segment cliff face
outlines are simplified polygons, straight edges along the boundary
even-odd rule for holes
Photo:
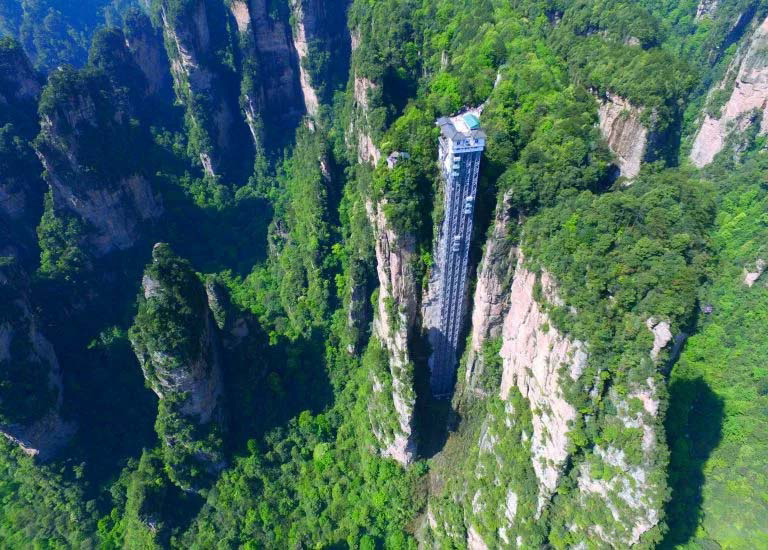
[[[712,17],[716,11],[719,4],[719,0],[700,0],[699,4],[698,4],[695,18],[697,22],[698,21],[706,17]]]
[[[136,156],[142,136],[137,135],[135,126],[131,122],[130,107],[112,87],[108,79],[100,73],[65,69],[53,74],[41,101],[41,131],[35,143],[37,154],[45,169],[45,177],[52,193],[54,211],[64,210],[77,216],[86,223],[89,249],[97,256],[131,247],[140,236],[142,225],[158,218],[163,210],[159,196],[155,194],[146,178],[139,170]]]
[[[545,271],[538,276],[528,269],[519,255],[517,265],[507,267],[515,276],[506,298],[508,304],[501,331],[501,379],[497,396],[488,396],[482,423],[471,440],[459,445],[472,445],[461,475],[443,480],[444,488],[431,496],[426,537],[438,546],[450,542],[471,548],[538,547],[548,538],[545,525],[556,526],[558,541],[577,533],[608,547],[632,547],[660,522],[665,495],[664,447],[659,417],[661,410],[660,380],[653,374],[626,382],[629,391],[623,396],[611,388],[601,398],[586,344],[556,330],[547,312],[547,305],[563,306],[554,279]],[[599,442],[586,451],[584,426],[593,425],[595,419],[584,415],[584,406],[600,401],[617,413],[604,417]],[[671,342],[660,329],[668,325],[652,320],[648,327],[655,343],[646,360],[656,361],[659,351]],[[480,277],[489,273],[490,260],[484,259]],[[488,312],[489,294],[476,305]],[[498,326],[500,316],[491,313],[491,325]],[[574,487],[558,495],[559,487]],[[455,524],[456,517],[463,517],[463,523]]]
[[[760,133],[765,134],[768,130],[768,120],[763,116],[768,100],[768,56],[765,51],[768,46],[768,18],[756,29],[731,64],[723,81],[710,93],[710,102],[715,102],[718,96],[723,96],[728,98],[715,115],[705,114],[702,125],[695,137],[690,156],[691,161],[699,168],[711,163],[713,159],[724,147],[730,135],[745,131],[755,120],[760,120]]]
[[[298,64],[292,41],[291,28],[287,19],[287,13],[271,14],[266,0],[237,0],[231,4],[230,8],[237,22],[238,29],[258,64],[254,69],[256,97],[247,98],[259,106],[262,117],[269,123],[294,127],[303,113],[303,100],[299,83]]]
[[[344,65],[349,53],[343,49],[348,35],[344,25],[346,4],[340,1],[329,2],[295,1],[288,5],[274,5],[264,0],[233,0],[229,2],[205,2],[198,0],[182,7],[163,1],[158,2],[158,18],[163,27],[177,96],[186,107],[188,121],[203,168],[208,175],[218,175],[228,166],[235,165],[244,168],[240,130],[248,126],[256,152],[283,144],[305,114],[315,115],[321,103],[331,100],[329,94],[338,78],[336,68]],[[222,61],[220,50],[232,55],[230,60]]]
[[[137,12],[127,15],[124,26],[125,44],[147,81],[147,95],[152,95],[166,97],[170,95],[172,90],[172,84],[168,59],[163,47],[162,36],[158,30],[153,27],[150,20],[146,15]]]
[[[379,286],[373,329],[373,337],[385,353],[388,368],[381,368],[371,373],[374,397],[369,407],[370,420],[382,454],[390,457],[403,464],[409,464],[414,458],[416,449],[413,428],[413,420],[415,400],[413,373],[413,365],[409,350],[409,339],[413,332],[416,317],[418,289],[412,263],[415,253],[415,240],[410,235],[399,235],[392,229],[387,221],[381,204],[374,205],[369,203],[367,209],[373,227]]]
[[[666,490],[665,471],[659,467],[659,446],[663,444],[663,428],[659,426],[660,400],[656,378],[650,377],[634,383],[626,396],[620,396],[613,389],[608,392],[607,403],[617,411],[616,416],[608,419],[608,427],[603,431],[613,430],[637,437],[633,442],[606,439],[592,448],[578,467],[578,495],[575,502],[586,510],[593,510],[592,522],[574,523],[575,530],[585,532],[591,537],[615,547],[630,547],[640,542],[643,535],[656,526],[660,520],[663,509],[664,494]]]
[[[196,464],[208,473],[217,472],[223,465],[217,433],[223,421],[222,387],[219,333],[213,316],[209,308],[205,289],[187,262],[174,256],[167,245],[161,243],[154,246],[152,263],[147,267],[142,282],[139,311],[130,333],[131,342],[148,385],[161,398],[156,426],[163,445],[167,463],[174,473],[174,480],[184,488],[198,488],[203,481],[190,467],[190,463]]]
[[[630,179],[636,177],[639,172],[642,161],[646,158],[649,141],[649,129],[640,121],[644,109],[634,106],[622,97],[609,92],[599,100],[598,116],[601,133],[608,146],[616,157],[620,175]]]
[[[348,147],[357,153],[357,158],[360,163],[370,164],[375,167],[381,158],[381,153],[371,137],[371,126],[370,121],[372,97],[380,92],[380,86],[368,78],[361,76],[353,67],[351,117],[349,123],[349,127],[347,131],[346,140]],[[360,45],[360,31],[353,29],[351,35],[351,49],[354,60],[354,53]]]
[[[381,159],[381,153],[371,137],[369,117],[370,111],[370,101],[369,96],[377,92],[379,87],[369,79],[355,75],[353,81],[353,95],[354,101],[352,118],[348,134],[348,144],[356,149],[359,162],[368,163],[375,167]],[[353,38],[353,48],[355,42]]]
[[[38,175],[42,170],[28,143],[37,134],[37,103],[41,90],[40,80],[19,45],[9,41],[3,41],[0,45],[0,127],[6,126],[0,133],[0,172],[4,175],[0,179],[0,217],[6,217],[16,225],[25,217],[34,218],[37,213],[33,207],[34,203],[40,203],[43,187]]]
[[[349,2],[342,0],[323,1],[315,0],[291,0],[293,27],[293,43],[298,56],[301,88],[307,112],[312,116],[317,115],[318,103],[330,103],[333,91],[340,85],[346,84],[347,62],[350,52],[350,37],[346,24],[346,12]]]
[[[584,378],[589,361],[586,345],[558,332],[534,298],[535,275],[518,264],[511,293],[509,313],[504,323],[502,351],[503,369],[500,397],[507,401],[511,387],[515,387],[530,406],[532,426],[530,441],[530,455],[539,486],[537,513],[541,512],[562,481],[565,470],[578,472],[578,490],[572,504],[565,504],[566,499],[553,501],[551,515],[563,517],[572,532],[583,531],[609,545],[621,547],[637,544],[643,535],[658,524],[662,510],[665,487],[664,470],[660,468],[659,419],[660,401],[656,379],[652,376],[628,382],[629,393],[621,396],[612,388],[604,398],[618,412],[604,419],[601,442],[584,454],[574,452],[580,432],[577,428],[582,422],[591,423],[574,405],[577,394],[588,402],[595,402],[599,397],[593,380]],[[544,271],[539,281],[545,303],[560,304],[555,283]],[[660,349],[670,343],[671,338],[656,339],[654,349],[648,353],[655,360]],[[590,512],[573,514],[573,506]],[[622,437],[607,436],[620,432]]]
[[[197,153],[205,173],[210,176],[217,175],[222,153],[217,146],[226,146],[228,142],[228,132],[232,117],[232,106],[213,95],[212,86],[215,76],[205,62],[211,54],[211,39],[206,4],[201,0],[189,4],[183,11],[177,7],[172,14],[163,1],[160,11],[166,46],[171,62],[171,68],[177,96],[186,106],[191,129],[199,134],[196,145]],[[215,113],[210,117],[205,115]]]
[[[588,357],[583,343],[564,336],[552,327],[548,316],[534,299],[534,286],[537,277],[522,266],[522,257],[518,262],[509,298],[510,307],[502,329],[502,348],[500,352],[503,362],[500,396],[503,401],[508,398],[511,387],[515,386],[523,397],[528,400],[533,414],[533,432],[530,444],[534,471],[539,482],[539,512],[555,490],[568,454],[568,432],[570,423],[576,418],[576,410],[564,397],[564,384],[575,383],[584,371]],[[553,304],[558,302],[553,282],[545,271],[540,281],[544,298]],[[561,373],[563,366],[567,371]]]
[[[490,341],[500,336],[504,318],[508,310],[510,301],[510,288],[514,271],[515,259],[518,253],[517,247],[510,242],[509,234],[515,221],[510,210],[511,206],[511,193],[506,193],[497,206],[491,233],[486,242],[482,260],[479,268],[473,301],[470,343],[467,358],[465,382],[466,386],[483,394],[485,390],[480,379],[484,373],[483,347]]]
[[[322,28],[319,24],[318,9],[322,7],[320,2],[313,2],[308,11],[305,5],[310,3],[299,0],[291,0],[292,15],[295,22],[293,41],[299,60],[300,82],[304,103],[307,113],[311,116],[316,116],[319,105],[317,92],[312,84],[312,78],[308,69],[310,41],[315,37]]]
[[[44,460],[51,458],[69,439],[74,432],[74,425],[63,421],[59,413],[62,402],[62,375],[56,355],[50,343],[41,332],[38,322],[32,311],[22,274],[12,266],[0,266],[0,343],[0,433],[15,443],[26,453]]]

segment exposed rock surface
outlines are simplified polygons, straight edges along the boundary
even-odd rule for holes
[[[229,5],[232,14],[236,22],[237,28],[240,33],[246,33],[251,25],[250,12],[247,0],[233,0]]]
[[[746,286],[751,287],[755,284],[765,271],[768,264],[764,259],[760,258],[755,263],[753,269],[744,269],[744,276],[743,281]]]
[[[350,50],[350,36],[346,21],[346,12],[349,2],[345,0],[291,0],[293,27],[293,40],[299,63],[299,75],[304,104],[308,113],[313,116],[317,114],[319,103],[330,103],[332,99],[332,92],[339,87],[347,84],[347,73]],[[318,56],[326,58],[323,63],[318,63]]]
[[[250,0],[249,5],[251,16],[251,30],[259,57],[261,84],[261,92],[264,98],[264,108],[267,114],[266,118],[293,125],[303,113],[303,99],[299,79],[296,54],[292,40],[292,31],[288,21],[272,18],[269,12],[270,4],[265,0]]]
[[[539,482],[539,511],[554,491],[568,455],[569,440],[567,436],[570,423],[576,418],[577,412],[564,396],[564,384],[577,381],[586,367],[588,357],[583,343],[571,340],[552,327],[548,316],[534,298],[535,274],[526,269],[520,256],[511,290],[509,310],[502,331],[503,342],[501,352],[503,367],[500,395],[502,399],[507,399],[511,386],[516,386],[524,398],[528,399],[533,413],[533,432],[531,440],[531,451],[534,469]],[[544,298],[553,303],[558,301],[552,279],[545,271],[540,280]],[[562,366],[566,370],[561,374]]]
[[[585,462],[580,465],[578,478],[579,500],[584,509],[606,507],[613,521],[591,525],[586,530],[590,535],[613,547],[630,547],[639,542],[642,535],[657,525],[660,519],[662,496],[665,489],[664,476],[654,475],[657,471],[654,464],[658,451],[657,420],[660,404],[655,379],[650,378],[634,385],[627,397],[620,396],[614,391],[609,392],[608,399],[616,408],[617,414],[613,421],[626,430],[638,430],[643,434],[639,458],[629,459],[624,449],[609,443],[596,445]],[[594,472],[601,472],[611,470],[612,476],[595,476]]]
[[[324,100],[309,68],[320,66],[338,67],[338,55],[348,58],[348,33],[344,24],[346,4],[342,1],[293,0],[286,9],[276,9],[265,0],[236,0],[228,6],[238,29],[240,46],[243,51],[243,82],[240,102],[258,150],[271,140],[282,140],[280,133],[287,128],[293,128],[306,112],[313,117]],[[335,74],[323,74],[318,76],[325,88],[332,86]],[[317,64],[317,56],[325,56],[325,63]]]
[[[481,351],[485,342],[500,336],[503,323],[509,307],[510,289],[514,272],[515,258],[517,254],[517,247],[510,242],[509,233],[513,222],[511,210],[511,191],[502,197],[497,207],[491,234],[486,242],[482,260],[479,268],[473,302],[471,334],[466,369],[466,384],[470,387],[476,387],[477,378],[483,371]]]
[[[0,46],[0,127],[8,125],[0,136],[3,142],[0,160],[0,217],[6,217],[16,228],[24,217],[32,218],[35,214],[30,207],[36,202],[41,202],[43,185],[38,175],[43,171],[28,144],[37,132],[37,102],[41,89],[40,79],[33,69],[21,47],[14,43],[5,43]]]
[[[727,93],[730,82],[734,84],[727,101],[720,111],[719,115],[714,117],[706,114],[692,146],[690,158],[694,165],[702,167],[710,163],[725,145],[730,134],[743,132],[754,120],[754,114],[763,115],[768,101],[768,55],[765,51],[768,47],[768,18],[762,22],[742,48],[730,66],[723,81],[716,87],[713,93]],[[768,117],[761,117],[760,134],[768,133]]]
[[[426,538],[447,546],[485,548],[532,548],[529,536],[541,536],[551,521],[565,521],[565,531],[578,539],[595,541],[596,547],[628,548],[642,542],[645,535],[659,524],[666,491],[663,463],[665,450],[658,417],[662,408],[657,374],[636,380],[622,380],[626,394],[610,389],[601,396],[593,379],[598,376],[590,366],[585,344],[561,333],[552,325],[546,310],[547,304],[563,306],[552,277],[545,271],[538,276],[527,268],[519,254],[510,291],[509,306],[503,326],[501,355],[503,366],[499,400],[487,397],[487,412],[475,442],[461,441],[475,445],[464,470],[471,474],[442,481],[448,487],[440,494],[431,496]],[[576,394],[586,399],[583,403],[605,402],[615,413],[603,419],[601,440],[584,452],[572,452],[584,433],[580,427],[593,422],[570,402]],[[551,498],[565,480],[576,480],[575,487]],[[538,487],[531,488],[528,480],[535,477]],[[646,359],[649,374],[654,372],[650,359]],[[650,329],[662,324],[654,321]],[[670,341],[656,343],[663,347]]]
[[[174,256],[167,244],[157,243],[153,249],[153,260],[145,269],[137,317],[128,335],[148,385],[160,398],[156,428],[162,444],[167,469],[172,480],[185,490],[196,491],[212,481],[225,464],[222,452],[221,432],[224,427],[224,412],[220,332],[208,305],[209,295],[187,261]]]
[[[646,320],[646,325],[653,334],[654,338],[653,346],[651,350],[650,355],[653,360],[657,360],[660,352],[664,348],[672,341],[673,337],[669,323],[665,321],[658,321],[652,317]]]
[[[446,233],[447,221],[443,220],[439,227],[438,233],[432,249],[433,253],[432,262],[430,267],[428,284],[424,294],[421,306],[422,330],[427,336],[430,346],[434,351],[438,346],[438,340],[443,337],[439,328],[441,324],[440,297],[443,291],[441,269],[446,266],[445,251],[445,239],[450,238]],[[432,356],[428,367],[432,368]]]
[[[148,17],[144,14],[136,13],[129,16],[126,21],[124,29],[126,46],[146,79],[148,95],[164,95],[171,91],[171,83],[169,62],[166,53],[163,48],[162,37],[152,25]]]
[[[530,440],[530,415],[526,410],[516,409],[512,401],[525,405],[517,395],[504,403],[493,398],[487,404],[483,421],[478,430],[468,433],[470,440],[448,443],[456,446],[450,452],[450,458],[437,456],[432,475],[442,477],[443,460],[451,461],[446,466],[449,472],[461,471],[468,473],[460,477],[451,476],[440,480],[430,498],[427,526],[430,543],[424,546],[435,548],[464,548],[473,546],[479,548],[518,548],[539,547],[529,542],[536,508],[537,492],[530,482],[535,477],[527,450]],[[463,467],[454,463],[459,452],[468,460]]]
[[[375,434],[379,440],[381,453],[407,465],[414,459],[416,449],[413,428],[415,398],[413,386],[413,367],[409,349],[409,338],[413,330],[416,317],[418,288],[412,264],[415,253],[415,239],[409,235],[398,235],[388,223],[381,204],[374,205],[369,203],[366,208],[373,227],[379,285],[379,292],[374,321],[374,333],[387,353],[392,384],[385,384],[380,380],[373,380],[374,393],[382,393],[382,388],[391,386],[391,396],[377,396],[385,400],[391,400],[396,418],[398,428],[392,437],[375,428],[379,419],[371,418]]]
[[[133,133],[128,104],[112,101],[117,95],[105,78],[96,75],[71,73],[59,75],[62,80],[52,79],[46,92],[57,99],[55,103],[41,112],[41,133],[35,145],[52,193],[54,211],[65,210],[75,215],[85,222],[89,247],[96,256],[131,247],[138,240],[143,225],[158,218],[163,212],[162,202],[131,157],[117,159],[114,155],[129,155]]]
[[[703,18],[708,17],[712,17],[717,9],[719,4],[719,0],[700,0],[699,4],[698,4],[695,18],[697,22],[698,21]]]
[[[319,100],[316,92],[312,85],[311,77],[306,67],[309,54],[309,42],[312,32],[317,32],[317,12],[314,10],[306,10],[302,0],[291,0],[291,5],[293,16],[295,21],[294,34],[294,45],[299,59],[300,83],[305,106],[308,114],[316,116],[319,105]],[[316,1],[312,4],[319,4],[321,3]],[[320,6],[314,5],[315,9]]]
[[[373,141],[369,129],[369,120],[370,104],[369,95],[376,92],[378,87],[375,83],[366,78],[355,75],[353,82],[354,109],[355,113],[350,130],[350,133],[355,136],[355,144],[358,154],[358,161],[364,163],[370,163],[373,167],[378,164],[382,156],[380,151]]]
[[[468,545],[469,550],[488,550],[488,546],[480,535],[473,526],[470,526],[468,530],[467,547]]]
[[[177,80],[177,85],[188,88],[191,92],[203,92],[210,88],[212,75],[202,64],[202,60],[209,52],[211,40],[205,4],[202,0],[197,0],[185,14],[179,14],[174,17],[168,14],[165,4],[161,8],[161,16],[164,30],[169,43],[169,47],[172,51],[172,67],[174,76]]]
[[[194,310],[196,321],[190,326],[183,325],[180,320],[171,317],[167,320],[185,331],[182,341],[167,342],[163,334],[153,332],[154,328],[150,326],[144,327],[132,334],[132,343],[148,383],[160,399],[178,396],[182,398],[181,411],[185,416],[195,417],[198,423],[205,424],[211,421],[215,410],[219,407],[222,393],[221,369],[218,334],[213,316],[207,304],[207,294],[193,273],[174,273],[175,270],[184,270],[184,265],[177,266],[168,261],[170,252],[166,244],[157,244],[153,251],[153,262],[143,277],[142,284],[144,299],[149,316],[172,315],[176,308],[175,300],[184,299],[189,300],[189,307]]]
[[[56,355],[52,346],[42,333],[29,301],[26,291],[18,281],[23,277],[16,269],[0,268],[0,350],[0,425],[0,433],[16,444],[26,453],[44,460],[51,458],[69,439],[75,431],[74,424],[64,421],[59,414],[62,402],[62,375]]]
[[[625,99],[609,92],[603,97],[599,99],[599,107],[598,111],[601,134],[609,147],[616,157],[621,175],[630,179],[637,177],[642,162],[646,156],[649,138],[649,131],[640,120],[644,109],[632,105]]]
[[[180,7],[168,7],[164,1],[159,9],[165,35],[165,39],[177,96],[186,106],[189,119],[197,134],[206,138],[197,140],[199,158],[205,173],[210,176],[217,176],[222,158],[231,144],[232,126],[237,109],[229,96],[221,88],[212,58],[214,54],[206,4],[203,0],[197,0]],[[203,113],[209,113],[207,120],[202,118]]]

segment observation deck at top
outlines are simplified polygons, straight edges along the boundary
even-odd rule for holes
[[[444,216],[436,253],[436,267],[440,283],[438,300],[439,318],[437,326],[430,329],[429,336],[432,352],[429,362],[431,391],[435,398],[446,398],[450,396],[457,367],[457,355],[458,343],[466,307],[467,271],[480,164],[486,136],[480,125],[478,113],[470,111],[453,117],[443,117],[437,120],[441,133],[439,140],[439,160],[445,185],[444,202]]]

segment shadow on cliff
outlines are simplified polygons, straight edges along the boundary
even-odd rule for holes
[[[33,294],[46,336],[51,340],[62,368],[64,384],[63,417],[77,422],[78,430],[63,459],[70,458],[76,463],[85,462],[89,489],[96,491],[100,484],[116,476],[129,457],[138,456],[143,448],[152,447],[157,442],[154,427],[157,405],[156,396],[145,387],[143,375],[123,328],[131,325],[135,309],[135,304],[144,264],[148,261],[149,247],[138,247],[130,251],[111,255],[101,260],[98,268],[71,282],[43,279],[37,281]]]
[[[249,338],[249,344],[240,350],[225,351],[225,384],[229,414],[228,448],[231,453],[246,452],[249,440],[254,439],[259,440],[272,429],[284,425],[304,411],[309,411],[316,415],[332,404],[333,392],[325,360],[325,336],[321,330],[315,329],[311,335],[293,340],[281,337],[274,341],[263,329],[254,326],[254,332]]]
[[[666,417],[665,426],[670,452],[668,480],[673,495],[665,508],[669,530],[659,548],[670,549],[693,540],[702,516],[702,491],[705,480],[704,468],[708,459],[721,440],[724,414],[724,403],[722,398],[713,392],[709,385],[701,377],[674,380],[669,387],[669,409]]]
[[[199,207],[192,198],[179,187],[168,186],[165,190],[164,198],[167,214],[154,236],[155,240],[161,240],[169,243],[177,254],[189,260],[197,269],[207,273],[229,270],[238,275],[247,275],[256,263],[264,260],[267,255],[267,228],[273,216],[272,209],[267,201],[257,197],[246,197],[228,201],[218,207]]]
[[[443,449],[448,439],[450,432],[454,430],[459,422],[458,414],[453,407],[451,396],[442,399],[435,399],[432,395],[428,362],[431,349],[426,338],[418,338],[412,343],[411,350],[415,362],[414,377],[414,384],[416,395],[415,416],[416,430],[419,436],[418,447],[419,457],[427,459],[432,458]],[[432,336],[434,342],[439,343],[445,337],[439,333]],[[455,380],[451,380],[450,391],[452,395],[455,390]]]

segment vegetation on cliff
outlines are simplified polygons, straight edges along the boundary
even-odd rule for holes
[[[202,283],[186,261],[176,257],[166,244],[160,243],[153,248],[153,260],[144,271],[143,290],[138,299],[138,313],[129,335],[147,383],[160,397],[156,427],[164,449],[163,455],[170,479],[185,489],[198,489],[210,482],[210,477],[222,469],[221,438],[223,407],[221,401],[220,344]]]
[[[315,2],[165,0],[64,2],[0,0],[0,33],[20,38],[0,40],[0,270],[11,255],[30,275],[27,306],[52,341],[64,374],[62,414],[76,420],[81,430],[51,464],[42,465],[8,442],[0,442],[0,546],[110,548],[312,547],[415,549],[420,542],[445,547],[526,545],[567,548],[585,545],[755,548],[764,543],[766,459],[765,276],[760,274],[766,258],[765,138],[754,123],[705,170],[691,169],[682,154],[707,102],[707,92],[768,9],[764,2],[739,0],[697,14],[697,2],[539,1],[359,0],[327,3],[322,14]],[[480,104],[488,141],[481,171],[471,262],[476,265],[497,198],[505,195],[511,208],[507,242],[522,247],[527,269],[553,278],[557,299],[537,282],[531,292],[550,320],[537,333],[555,331],[584,346],[590,358],[577,378],[557,373],[565,404],[575,413],[562,438],[567,456],[551,494],[542,495],[533,433],[543,414],[513,386],[502,400],[502,337],[484,343],[484,376],[453,412],[427,395],[426,348],[416,325],[400,344],[409,357],[401,373],[392,368],[388,346],[371,328],[383,283],[414,289],[413,303],[399,303],[392,292],[384,305],[393,324],[407,305],[417,309],[432,266],[435,229],[443,216],[434,119]],[[46,366],[31,355],[17,287],[0,284],[0,424],[31,422],[49,410],[59,394],[48,383]],[[629,187],[611,179],[612,152],[600,136],[597,96],[618,95],[639,108],[655,152]],[[420,455],[407,468],[388,458],[382,444],[401,428],[393,388],[403,383]],[[301,66],[322,103],[316,116],[303,118]],[[335,22],[309,32],[306,58],[297,57],[298,8],[309,23]],[[653,355],[653,324],[663,320],[672,338]],[[391,281],[379,281],[376,253],[386,251]],[[391,168],[382,159],[395,150],[409,153]],[[377,167],[366,162],[362,148],[382,153]]]

